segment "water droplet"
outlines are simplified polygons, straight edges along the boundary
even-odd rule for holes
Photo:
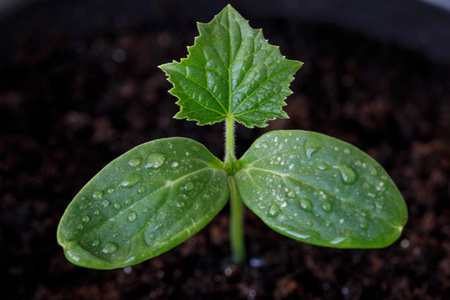
[[[262,143],[261,146],[263,149],[267,149],[268,148],[268,144],[266,143]]]
[[[306,226],[311,227],[313,224],[311,220],[307,220],[305,223]]]
[[[94,200],[98,200],[102,199],[103,195],[104,197],[104,192],[100,190],[96,190],[98,191],[94,191],[94,194],[93,192],[92,196]]]
[[[296,194],[294,191],[290,190],[288,190],[287,193],[287,197],[292,198],[294,198]]]
[[[311,235],[298,232],[289,230],[285,228],[281,227],[278,228],[281,229],[286,232],[286,233],[291,235],[296,238],[302,239],[306,239],[311,237]]]
[[[347,239],[346,237],[337,237],[329,242],[332,244],[338,244]]]
[[[77,229],[82,230],[84,228],[82,224],[79,224],[77,227]]]
[[[360,226],[362,229],[367,229],[368,227],[369,226],[365,223],[361,223]]]
[[[99,215],[100,213],[101,212],[97,209],[96,208],[93,212],[94,215]]]
[[[115,203],[114,201],[113,207],[118,210],[119,209],[121,208],[121,204],[120,203],[116,201]]]
[[[128,215],[127,219],[128,219],[129,222],[133,222],[135,221],[137,217],[137,213],[135,211],[131,211]]]
[[[110,201],[106,199],[105,198],[102,202],[103,207],[108,207],[110,205]]]
[[[146,213],[149,211],[148,207],[147,207],[143,209],[143,212]]]
[[[115,190],[114,188],[111,188],[107,190],[108,195],[109,194],[113,194]]]
[[[321,206],[322,210],[324,210],[326,212],[330,212],[332,209],[332,203],[328,201],[324,201],[326,202],[323,202]]]
[[[81,258],[72,252],[73,251],[67,250],[66,252],[70,258],[74,260],[75,261],[79,261],[80,259]]]
[[[80,210],[84,210],[89,206],[87,204],[82,202],[82,204],[81,202],[79,208]]]
[[[130,197],[129,197],[125,200],[125,204],[128,205],[132,203],[133,199]]]
[[[305,144],[306,154],[308,158],[311,158],[313,154],[314,154],[322,148],[322,143],[318,140],[316,138],[310,137],[306,140]]]
[[[308,212],[311,212],[313,209],[312,203],[309,199],[303,198],[299,200],[299,204],[302,209]]]
[[[83,216],[82,221],[86,223],[90,221],[90,217],[88,216]]]
[[[270,207],[267,214],[268,214],[269,217],[274,217],[278,216],[281,211],[281,210],[280,206],[276,203],[273,203]]]
[[[132,174],[127,175],[123,181],[119,184],[123,187],[130,188],[134,186],[139,182],[142,180],[142,176],[136,173],[132,173]]]
[[[129,159],[128,164],[129,166],[134,167],[138,166],[140,164],[141,160],[140,158],[134,158],[130,160]]]
[[[179,163],[178,162],[174,162],[171,164],[172,168],[175,168],[179,166]]]
[[[192,182],[188,182],[181,188],[188,191],[189,191],[193,189],[194,188],[194,184]]]
[[[162,166],[164,163],[166,159],[165,155],[164,155],[160,153],[153,153],[148,156],[147,163],[145,166],[146,169],[151,168],[156,169]]]
[[[341,178],[345,185],[346,184],[352,184],[356,181],[358,176],[356,172],[353,169],[353,168],[346,164],[339,164],[333,167],[337,169],[338,169],[341,175]]]
[[[99,246],[100,242],[97,238],[96,240],[92,241],[91,246],[95,247]]]
[[[370,170],[371,175],[375,175],[373,176],[377,175],[377,170],[373,167],[371,165]]]
[[[346,154],[350,154],[350,149],[346,148],[344,150],[345,155]]]
[[[184,207],[185,203],[183,202],[178,202],[176,203],[176,207],[180,208],[183,207]]]
[[[111,254],[115,253],[118,249],[118,245],[114,243],[110,242],[107,242],[104,247],[101,251],[103,253],[107,254]]]
[[[141,194],[145,192],[146,190],[146,186],[142,185],[144,186],[139,187],[139,189],[137,191],[138,194]]]
[[[320,162],[317,167],[318,169],[323,171],[329,169],[329,165],[323,162]]]

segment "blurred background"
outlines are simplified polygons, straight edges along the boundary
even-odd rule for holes
[[[119,0],[2,0],[0,6],[0,279],[3,284],[2,299],[374,299],[450,299],[450,4],[444,0],[381,0],[377,1],[335,0],[225,1]],[[247,266],[232,264],[228,240],[228,206],[197,235],[165,254],[135,266],[109,271],[88,270],[71,265],[56,242],[56,227],[65,209],[78,190],[109,161],[140,143],[163,137],[184,136],[203,142],[218,158],[223,156],[223,124],[199,127],[195,123],[171,118],[178,110],[176,99],[166,92],[171,87],[157,65],[185,57],[197,34],[196,22],[208,22],[230,2],[255,28],[261,28],[271,44],[279,45],[282,55],[306,63],[297,74],[285,109],[291,119],[271,121],[265,129],[237,128],[237,153],[241,156],[257,137],[268,130],[297,129],[317,131],[350,142],[375,158],[390,174],[405,198],[410,216],[401,238],[389,248],[368,250],[339,250],[312,246],[291,240],[272,231],[250,212],[246,211]]]

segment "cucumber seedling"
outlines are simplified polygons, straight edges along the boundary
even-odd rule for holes
[[[288,86],[303,63],[286,59],[276,46],[269,45],[261,30],[252,29],[244,18],[228,4],[209,24],[198,23],[199,36],[195,38],[195,44],[188,48],[189,56],[185,59],[160,66],[174,87],[169,92],[178,98],[180,109],[175,118],[197,121],[198,126],[225,121],[225,157],[223,162],[210,153],[202,144],[190,139],[178,137],[155,140],[138,146],[112,161],[84,186],[67,208],[58,227],[57,238],[69,261],[84,268],[111,269],[136,264],[165,252],[181,243],[205,227],[230,199],[230,239],[233,256],[238,263],[246,260],[243,233],[243,212],[244,204],[272,229],[288,237],[314,245],[342,248],[376,248],[388,246],[398,238],[407,219],[406,205],[398,189],[383,168],[369,156],[350,144],[319,133],[297,130],[271,131],[258,138],[240,159],[235,157],[234,130],[236,121],[250,128],[267,126],[267,121],[288,116],[282,109],[287,96],[292,93]]]

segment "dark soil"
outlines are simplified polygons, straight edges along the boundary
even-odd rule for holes
[[[300,129],[318,131],[350,142],[371,155],[388,171],[404,196],[410,216],[401,238],[389,248],[372,250],[340,250],[312,246],[286,238],[269,229],[250,211],[246,212],[246,236],[248,263],[241,267],[231,262],[228,238],[228,206],[197,235],[165,254],[132,267],[108,271],[89,270],[69,264],[56,242],[56,230],[60,217],[77,191],[110,160],[140,143],[162,137],[183,136],[203,142],[218,158],[223,156],[223,138],[222,125],[198,127],[192,122],[171,118],[178,110],[175,98],[166,93],[170,86],[157,65],[187,56],[186,46],[192,44],[196,31],[194,23],[189,26],[176,25],[160,30],[140,25],[104,33],[86,33],[75,39],[63,31],[37,32],[32,30],[21,33],[10,59],[0,62],[0,188],[0,281],[3,285],[1,299],[450,299],[450,80],[448,67],[430,63],[420,54],[330,26],[314,24],[294,24],[275,19],[250,22],[255,27],[262,27],[271,44],[276,44],[287,57],[305,62],[292,86],[294,94],[288,98],[286,110],[291,119],[273,121],[266,129],[237,128],[238,153],[242,154],[257,137],[267,130],[282,129]]]

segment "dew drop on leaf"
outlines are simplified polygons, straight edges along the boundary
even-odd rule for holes
[[[329,169],[329,165],[323,162],[320,162],[317,166],[318,169],[323,171]]]
[[[323,145],[322,144],[320,141],[312,137],[308,137],[305,144],[306,154],[308,158],[311,158],[313,154],[314,154],[321,149]]]
[[[179,163],[177,162],[173,162],[171,166],[173,167],[171,168],[175,168],[179,166]]]
[[[96,208],[93,212],[94,215],[99,215],[100,213],[101,212],[97,209]]]
[[[112,242],[107,242],[104,247],[101,251],[103,253],[108,254],[112,254],[118,251],[118,245]]]
[[[82,230],[84,228],[82,224],[79,224],[77,227],[77,229]]]
[[[110,201],[106,199],[105,198],[102,202],[103,207],[108,207],[110,205]]]
[[[330,212],[332,209],[332,203],[328,201],[324,201],[326,202],[323,202],[321,206],[322,210],[324,210],[326,212]]]
[[[134,222],[137,218],[137,213],[135,211],[131,211],[128,215],[127,220],[130,222]]]
[[[90,217],[86,215],[87,216],[83,216],[82,219],[82,221],[86,223],[90,221]]]
[[[125,200],[125,204],[129,205],[130,204],[132,203],[133,199],[130,197],[129,197]]]
[[[144,235],[144,240],[147,245],[150,246],[152,245],[154,241],[155,235],[152,228],[151,228],[150,224],[148,224],[145,230]]]
[[[115,188],[111,188],[107,190],[108,195],[109,194],[113,194],[115,190],[113,189]]]
[[[123,181],[119,184],[123,187],[130,188],[134,186],[139,182],[142,180],[142,176],[136,173],[132,173],[132,174],[127,175]]]
[[[176,203],[176,207],[180,208],[183,207],[184,207],[185,203],[183,202],[178,202]]]
[[[92,240],[91,246],[95,247],[99,246],[100,242],[101,241],[97,239],[93,241]]]
[[[182,189],[189,191],[193,189],[194,188],[194,184],[191,182],[187,182],[183,187]]]
[[[360,223],[360,227],[363,229],[367,229],[368,227],[369,226],[365,223]]]
[[[146,187],[145,186],[141,186],[137,191],[138,194],[141,194],[145,192],[146,191]]]
[[[96,200],[102,199],[103,195],[104,197],[104,192],[100,190],[96,190],[98,191],[94,191],[94,193],[92,195],[93,199]]]
[[[134,159],[130,159],[128,162],[128,165],[132,167],[135,167],[139,165],[141,161],[141,159],[139,158],[132,158]]]
[[[286,195],[288,196],[286,197],[293,198],[294,198],[296,194],[294,191],[290,190],[288,190]]]
[[[308,212],[310,212],[314,209],[313,208],[312,204],[310,200],[305,198],[303,198],[299,200],[299,204],[302,209]]]
[[[308,220],[305,222],[306,226],[311,227],[313,224],[311,220]]]
[[[344,241],[345,239],[346,241],[346,237],[337,237],[330,241],[331,244],[338,244]]]
[[[146,169],[151,168],[156,169],[162,166],[164,163],[166,159],[165,155],[164,155],[160,153],[153,153],[148,156],[147,163],[145,166]]]
[[[273,217],[271,218],[278,216],[281,211],[281,210],[280,206],[276,203],[273,203],[270,207],[267,213],[269,217]]]
[[[118,210],[119,209],[121,208],[121,204],[120,203],[116,201],[115,203],[114,201],[113,207]]]
[[[346,184],[352,184],[356,182],[358,176],[356,172],[353,169],[353,168],[346,164],[339,164],[333,167],[337,169],[338,169],[341,175],[341,178],[345,185]]]

